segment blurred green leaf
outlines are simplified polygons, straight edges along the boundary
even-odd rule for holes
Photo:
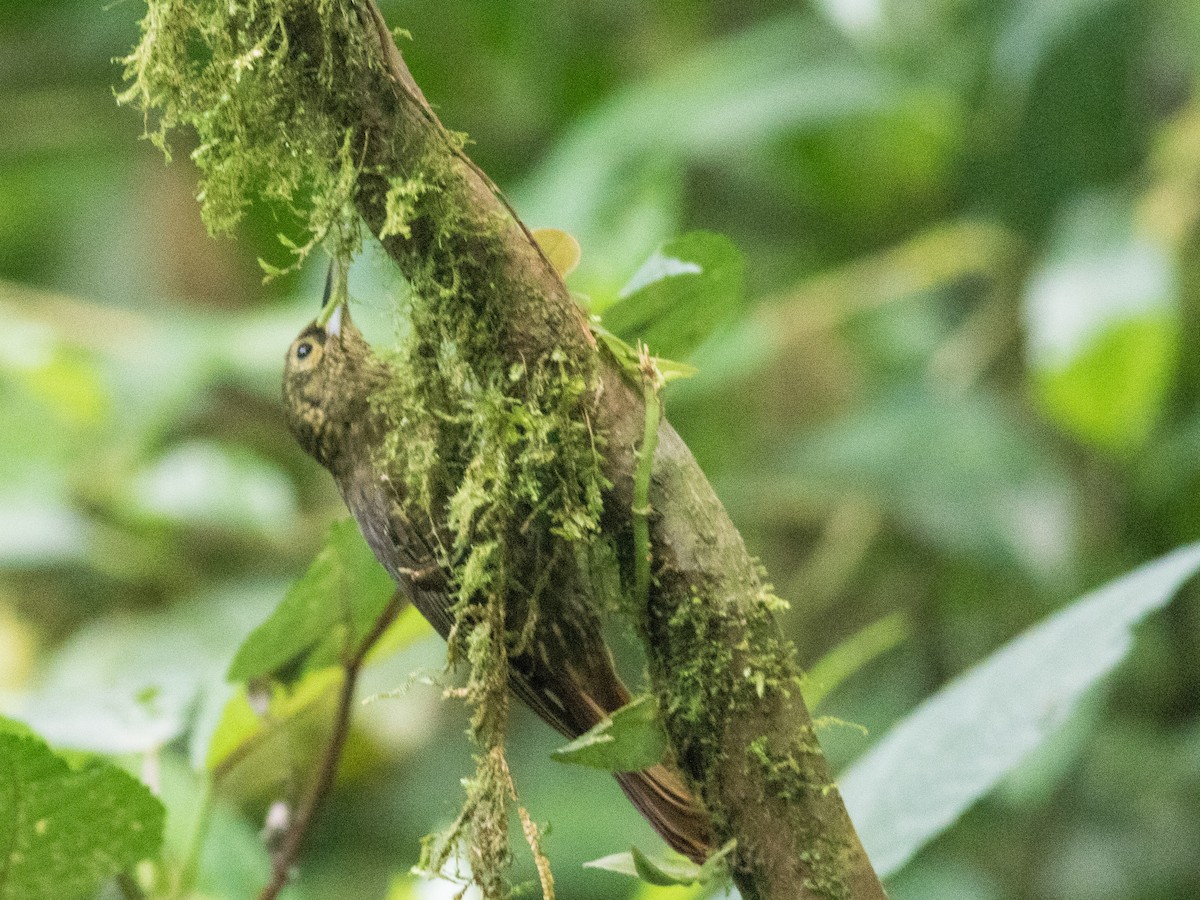
[[[1179,325],[1174,319],[1148,317],[1118,324],[1099,335],[1066,366],[1058,370],[1043,369],[1034,375],[1037,396],[1051,418],[1088,444],[1108,450],[1127,452],[1143,446],[1151,436],[1169,392],[1179,354]]]
[[[1125,657],[1132,642],[1132,630],[1147,614],[1167,604],[1179,587],[1200,569],[1200,543],[1182,548],[1092,592],[1017,638],[930,698],[891,731],[839,780],[849,812],[877,871],[884,877],[899,870],[922,846],[945,829],[1054,733],[1073,711],[1083,695]]]
[[[244,451],[235,451],[210,442],[196,441],[174,448],[150,467],[134,477],[129,500],[137,512],[183,525],[250,529],[269,535],[277,534],[283,524],[296,516],[296,501],[291,482],[279,469]]]
[[[896,612],[867,625],[825,654],[805,674],[802,691],[806,703],[810,710],[815,710],[826,697],[845,681],[876,658],[910,638],[911,628],[904,613]]]
[[[409,604],[396,618],[396,619],[383,633],[367,655],[366,662],[370,664],[380,661],[410,646],[417,641],[423,638],[436,635],[434,629],[415,606]]]
[[[227,703],[220,721],[212,736],[205,764],[209,770],[216,770],[235,762],[240,764],[255,756],[277,770],[279,759],[293,756],[289,746],[295,742],[293,733],[299,718],[311,712],[325,710],[342,683],[345,673],[338,667],[330,667],[306,673],[296,684],[289,686],[273,684],[265,709],[261,713],[253,709],[245,687],[240,687]]]
[[[744,264],[740,253],[726,237],[708,232],[691,232],[661,246],[638,270],[623,289],[614,305],[597,307],[606,328],[627,342],[644,341],[653,353],[672,358],[685,359],[718,328],[731,322],[743,306]]]
[[[1050,417],[1074,436],[1102,449],[1127,452],[1144,445],[1162,411],[1179,358],[1181,338],[1177,309],[1178,280],[1169,250],[1137,230],[1130,205],[1119,198],[1090,197],[1073,205],[1058,227],[1051,252],[1034,276],[1024,303],[1028,322],[1030,366],[1038,397]]]
[[[101,881],[125,871],[143,859],[155,856],[161,847],[165,810],[145,786],[120,769],[97,761],[74,771],[40,739],[0,733],[0,845],[5,848],[4,866],[0,866],[0,899],[5,900],[66,900],[96,889]]]
[[[184,601],[168,612],[151,615],[104,618],[77,632],[60,648],[33,689],[10,700],[6,710],[60,747],[115,754],[153,752],[193,728],[199,761],[207,744],[207,733],[231,690],[223,678],[230,651],[245,636],[281,588],[274,583],[254,582],[204,594]]]
[[[161,796],[168,810],[163,856],[163,868],[172,874],[187,865],[198,864],[192,892],[183,896],[216,900],[238,900],[256,896],[270,876],[271,865],[267,847],[259,831],[240,814],[212,794],[209,772],[195,770],[188,761],[169,751],[163,754]],[[297,895],[290,889],[282,895],[293,899]],[[197,837],[203,839],[197,847]]]
[[[652,697],[644,696],[632,701],[565,746],[554,751],[550,756],[558,762],[582,765],[613,772],[627,772],[643,770],[657,764],[662,758],[667,746],[666,736],[658,719],[657,707]]]
[[[363,639],[384,610],[396,589],[395,583],[375,558],[352,518],[331,524],[325,544],[305,573],[291,588],[278,608],[247,639],[236,653],[227,675],[231,681],[245,681],[274,672],[320,644],[331,641],[330,650],[340,659]]]
[[[719,41],[668,67],[663,74],[620,91],[578,122],[515,193],[518,208],[528,221],[563,228],[577,237],[584,248],[584,260],[576,279],[586,293],[617,284],[633,269],[648,242],[660,241],[677,228],[679,166],[683,161],[712,160],[728,164],[780,137],[892,107],[904,93],[894,74],[859,52],[837,32],[807,12],[782,15]]]
[[[1053,51],[1064,43],[1069,42],[1089,21],[1109,8],[1127,0],[1059,0],[1050,4],[1033,0],[1019,0],[1009,5],[1007,18],[994,47],[992,66],[996,78],[1008,88],[1024,96]]]
[[[1070,477],[1048,448],[996,398],[985,394],[946,395],[923,388],[897,388],[800,440],[787,469],[797,491],[831,500],[851,494],[879,503],[905,529],[947,551],[992,563],[1017,564],[1040,576],[1060,575],[1070,567],[1076,551],[1077,499]],[[781,481],[761,487],[779,498]]]
[[[5,497],[0,503],[0,562],[7,566],[44,565],[86,559],[92,544],[93,526],[83,515],[68,506],[54,502],[50,497]]]

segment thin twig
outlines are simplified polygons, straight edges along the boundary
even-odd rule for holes
[[[344,662],[345,675],[340,693],[331,734],[320,762],[317,776],[287,830],[274,857],[271,878],[259,895],[259,900],[275,900],[288,881],[290,873],[310,829],[316,814],[332,786],[350,726],[353,699],[359,675],[367,655],[409,601],[407,595],[399,588],[368,634],[350,658]]]

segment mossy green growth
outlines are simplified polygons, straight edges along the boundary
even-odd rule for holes
[[[322,244],[345,261],[358,249],[360,232],[354,202],[363,140],[355,125],[343,119],[342,112],[353,107],[349,86],[364,82],[352,74],[377,66],[378,47],[363,28],[354,4],[325,0],[148,0],[140,44],[123,60],[127,85],[117,101],[137,105],[146,113],[146,135],[169,155],[168,134],[181,128],[194,130],[198,143],[191,156],[200,170],[200,199],[205,223],[212,233],[230,232],[257,197],[295,209],[306,223],[309,238],[298,245],[281,238],[297,265],[312,249]],[[263,263],[269,273],[282,271]]]
[[[675,602],[669,617],[662,626],[650,625],[657,652],[654,664],[664,674],[656,680],[663,692],[660,701],[668,731],[686,769],[699,779],[717,770],[724,750],[723,731],[725,724],[781,694],[786,698],[799,689],[800,679],[791,644],[781,637],[772,615],[778,601],[767,587],[749,610],[734,609],[713,600],[725,593],[720,585],[704,590],[694,585],[687,596]],[[731,622],[747,638],[741,642],[731,641]]]
[[[404,237],[419,227],[424,235],[425,255],[411,261],[407,336],[391,361],[394,378],[371,402],[392,420],[379,464],[402,484],[413,521],[432,523],[441,564],[454,576],[455,620],[449,643],[448,664],[467,663],[467,685],[460,693],[473,707],[470,733],[479,750],[463,813],[448,831],[427,842],[423,867],[436,871],[449,862],[460,839],[467,838],[473,877],[487,898],[503,896],[502,870],[509,860],[506,801],[513,794],[503,755],[509,684],[509,658],[527,647],[549,590],[560,605],[565,585],[586,583],[587,565],[599,543],[602,494],[607,485],[601,472],[600,440],[591,426],[595,376],[591,356],[555,348],[531,358],[513,350],[514,309],[532,309],[534,298],[506,294],[487,267],[507,222],[476,212],[455,190],[455,148],[431,147],[411,175],[388,182],[384,229]]]
[[[427,842],[422,867],[436,872],[448,863],[459,840],[467,837],[473,878],[487,898],[505,896],[499,874],[508,864],[506,798],[512,793],[502,755],[508,699],[509,657],[527,647],[547,591],[586,577],[586,565],[599,541],[603,488],[598,442],[590,426],[591,374],[587,364],[556,350],[539,359],[513,361],[503,350],[500,298],[469,294],[475,275],[443,259],[429,262],[427,279],[413,279],[411,334],[392,363],[396,378],[372,401],[395,420],[380,465],[402,477],[413,520],[443,523],[438,550],[443,566],[453,574],[457,599],[447,661],[467,663],[467,684],[459,693],[473,706],[470,733],[479,750],[475,777],[468,781],[464,812],[448,831]]]
[[[811,727],[806,729],[785,748],[780,750],[764,737],[757,738],[748,749],[748,764],[758,769],[759,778],[753,779],[774,797],[795,803],[804,803],[813,795],[828,796],[837,786],[828,780],[821,750]],[[828,829],[815,822],[802,836],[804,845],[798,854],[808,873],[804,884],[814,895],[831,900],[849,900],[851,893],[841,873],[846,872],[847,847],[830,839]]]

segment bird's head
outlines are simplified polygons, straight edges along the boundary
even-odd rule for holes
[[[288,349],[283,380],[283,398],[288,425],[301,447],[325,467],[333,469],[348,450],[353,435],[361,431],[370,416],[370,396],[386,376],[382,365],[350,318],[344,301],[325,302],[321,315],[301,332]]]

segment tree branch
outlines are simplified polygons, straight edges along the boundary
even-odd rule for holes
[[[655,566],[646,618],[652,677],[679,764],[710,810],[719,841],[739,840],[733,875],[747,900],[884,896],[829,773],[800,694],[794,656],[771,615],[773,600],[744,544],[683,441],[664,420],[653,468],[651,542]],[[463,296],[500,295],[505,301],[495,340],[517,361],[557,352],[598,354],[585,317],[555,271],[489,179],[467,157],[424,100],[372,1],[365,0],[370,14],[364,18],[380,37],[382,70],[350,89],[361,105],[343,111],[345,125],[366,136],[357,204],[364,219],[403,272],[411,278],[442,270],[476,281],[458,286]],[[643,399],[609,359],[598,360],[596,418],[606,438],[606,473],[614,486],[605,502],[605,527],[627,549],[631,545],[633,485],[645,418]],[[440,201],[423,206],[401,233],[385,233],[388,188],[396,178],[436,182]],[[447,221],[433,221],[439,215],[452,216],[456,246],[446,247]]]

